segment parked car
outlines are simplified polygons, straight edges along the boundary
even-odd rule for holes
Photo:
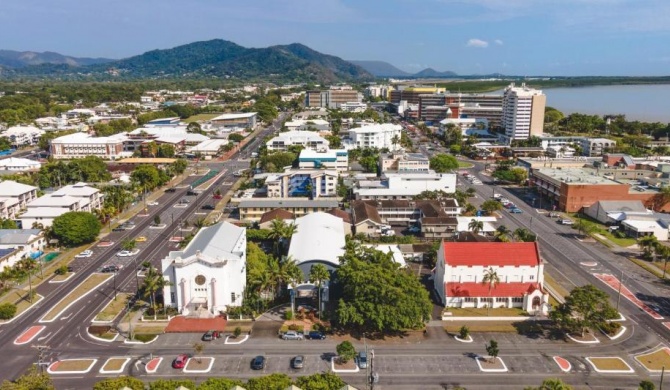
[[[112,229],[113,232],[125,231],[126,229],[126,228],[122,226],[119,226]]]
[[[322,340],[326,339],[326,335],[320,332],[316,331],[310,331],[308,334],[308,338],[312,340]]]
[[[94,253],[90,250],[86,250],[76,255],[75,258],[88,258],[92,256],[93,254]]]
[[[359,367],[359,368],[363,369],[367,368],[368,362],[367,357],[367,353],[362,351],[360,352],[359,353],[357,359]]]
[[[102,267],[100,272],[105,273],[109,273],[118,272],[120,269],[121,268],[117,265],[107,265]]]
[[[183,199],[180,199],[179,203],[182,204],[187,204],[191,202],[187,199],[185,198],[181,198]]]
[[[176,188],[169,188],[165,190],[165,192],[172,193],[176,192]]]
[[[295,331],[287,331],[286,333],[282,335],[282,339],[285,340],[303,340],[303,335]]]
[[[213,210],[216,208],[212,205],[203,205],[201,208],[201,209],[206,210]]]
[[[559,213],[555,212],[551,212],[547,215],[551,218],[556,218],[560,216]]]
[[[147,237],[145,236],[140,236],[134,239],[136,240],[134,241],[139,242],[145,242],[147,241]]]
[[[304,356],[300,355],[296,356],[292,359],[292,368],[297,369],[302,369],[304,366]]]
[[[251,360],[251,369],[256,370],[263,370],[265,366],[265,360],[264,356],[260,355]]]
[[[575,223],[572,220],[568,219],[559,219],[558,222],[559,223],[563,225],[572,225]]]
[[[197,196],[201,193],[199,191],[193,190],[188,190],[186,194],[188,196]]]
[[[117,253],[116,256],[121,257],[129,257],[137,255],[139,253],[139,249],[136,249],[131,251],[127,250],[123,250]]]
[[[188,362],[189,358],[190,357],[186,354],[180,354],[174,359],[172,363],[172,367],[176,369],[181,369],[185,367]]]
[[[211,331],[207,331],[202,337],[202,341],[211,341],[215,339],[216,337],[215,331],[209,330]]]
[[[515,207],[515,208],[510,209],[509,211],[510,213],[519,214],[524,212],[520,209]]]
[[[147,205],[150,206],[158,206],[159,204],[158,202],[154,201],[150,202],[148,202]]]
[[[214,194],[213,197],[213,199],[217,199],[218,200],[222,199],[222,195],[218,194]]]

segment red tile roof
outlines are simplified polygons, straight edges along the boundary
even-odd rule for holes
[[[487,267],[492,266],[536,266],[541,262],[540,258],[537,243],[532,242],[443,242],[442,247],[444,252],[445,264],[449,266],[483,266]]]
[[[489,297],[489,285],[480,283],[470,282],[463,283],[449,282],[445,284],[445,292],[447,297]],[[499,283],[496,287],[491,290],[490,297],[520,297],[527,293],[529,294],[538,289],[539,285],[536,283],[524,283],[515,282],[511,283]]]

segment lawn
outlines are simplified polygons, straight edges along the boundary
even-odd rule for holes
[[[458,161],[458,167],[459,169],[464,168],[472,168],[474,165],[471,163],[459,160]]]
[[[67,371],[82,372],[87,370],[91,367],[95,360],[93,359],[78,359],[74,360],[67,360],[58,362],[57,366],[51,370],[58,372]]]
[[[603,229],[597,233],[605,237],[610,241],[614,242],[617,245],[623,247],[629,247],[635,244],[636,244],[637,240],[629,237],[621,238],[615,236],[610,232],[605,229]]]
[[[493,317],[505,317],[526,316],[530,315],[525,311],[518,308],[495,308],[488,311],[486,308],[450,308],[446,310],[451,313],[453,317],[484,317],[488,316]]]
[[[469,329],[471,333],[484,332],[504,332],[508,333],[510,332],[517,333],[517,329],[514,325],[514,322],[508,321],[488,321],[474,322],[456,321],[452,322],[448,321],[444,327],[447,332],[453,334],[457,334],[463,325],[466,325]]]
[[[235,329],[236,327],[240,327],[241,330],[243,334],[247,333],[251,330],[253,326],[253,322],[249,321],[232,321],[228,320],[226,324],[226,329],[227,331],[232,333]]]
[[[615,357],[590,357],[589,360],[598,370],[605,371],[629,371],[631,368],[621,358]]]
[[[168,324],[166,321],[164,324],[155,324],[157,323],[145,324],[139,323],[133,326],[133,333],[140,334],[156,334],[163,333]]]
[[[118,371],[122,369],[128,361],[128,358],[111,358],[106,361],[106,362],[103,367],[102,370],[107,371]]]
[[[544,274],[544,280],[546,284],[550,285],[553,289],[557,293],[563,297],[569,296],[569,292],[564,288],[552,277],[545,271]]]
[[[91,275],[83,282],[57,303],[42,319],[44,321],[52,321],[56,319],[64,309],[70,305],[75,299],[82,297],[90,292],[101,283],[110,279],[114,275],[110,274],[102,274],[96,273]]]
[[[665,367],[670,367],[670,350],[667,348],[663,348],[648,354],[635,356],[635,359],[649,371],[661,371]]]
[[[187,123],[201,121],[206,121],[221,115],[220,113],[206,113],[204,114],[199,114],[186,118],[181,121]]]
[[[115,319],[119,314],[127,305],[128,300],[133,295],[129,294],[118,294],[116,300],[112,298],[108,304],[95,318],[96,321],[111,321]]]

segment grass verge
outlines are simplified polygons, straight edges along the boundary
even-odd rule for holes
[[[475,322],[455,321],[453,322],[449,321],[443,328],[449,333],[458,333],[463,325],[465,325],[469,328],[470,332],[484,332],[517,333],[517,329],[512,322],[498,321]]]
[[[550,285],[553,290],[557,293],[563,297],[569,296],[569,292],[564,288],[552,277],[546,272],[544,272],[544,280],[546,284]]]
[[[85,295],[90,292],[97,286],[103,282],[110,279],[113,275],[111,274],[100,274],[96,273],[91,275],[83,282],[62,299],[54,306],[51,309],[42,319],[44,321],[54,321],[60,313],[76,299]]]
[[[666,348],[662,348],[652,353],[641,355],[635,356],[635,359],[649,371],[661,371],[665,367],[670,367],[670,351]]]
[[[76,360],[68,360],[59,362],[59,363],[54,371],[58,372],[65,371],[84,371],[88,369],[92,364],[94,359],[78,359]]]
[[[615,357],[590,357],[589,359],[594,366],[599,370],[604,371],[626,371],[631,369],[621,358]]]
[[[68,272],[64,274],[58,274],[54,276],[51,280],[51,281],[56,282],[61,282],[69,278],[72,274],[72,272]]]
[[[132,340],[137,341],[144,343],[146,343],[154,340],[158,335],[159,334],[147,334],[144,333],[140,334],[134,334]]]
[[[660,271],[650,264],[647,261],[631,257],[630,260],[642,268],[659,278],[662,278],[663,275],[661,271]]]
[[[112,298],[102,311],[95,317],[94,321],[112,321],[124,310],[127,305],[128,301],[133,296],[130,294],[118,294],[116,300]]]
[[[102,369],[105,371],[116,371],[121,370],[127,361],[127,358],[111,358],[107,360]]]

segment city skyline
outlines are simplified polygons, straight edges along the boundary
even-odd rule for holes
[[[44,6],[40,0],[8,0],[0,12],[0,33],[3,37],[3,49],[26,51],[52,51],[71,56],[88,57],[124,58],[155,49],[165,49],[192,42],[220,38],[248,47],[261,47],[298,42],[324,53],[335,55],[346,60],[376,60],[388,62],[405,71],[412,73],[429,67],[441,71],[453,71],[459,74],[479,74],[500,73],[518,75],[615,75],[648,76],[667,74],[670,51],[666,44],[670,33],[667,17],[670,13],[670,4],[659,0],[649,0],[642,9],[634,0],[548,0],[538,4],[531,0],[391,0],[383,3],[375,1],[328,0],[318,2],[257,0],[251,3],[222,4],[212,0],[197,0],[186,6],[173,0],[134,2],[123,0],[106,5],[64,0],[53,6]],[[30,34],[18,33],[26,29],[26,20],[30,25]]]

